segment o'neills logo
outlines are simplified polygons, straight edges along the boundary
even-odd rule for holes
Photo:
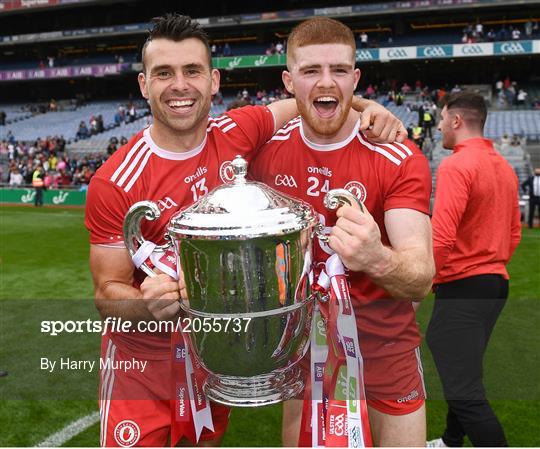
[[[114,437],[116,442],[122,447],[130,447],[135,445],[138,441],[140,437],[140,429],[138,425],[133,421],[129,420],[124,420],[117,424],[114,431]]]
[[[419,397],[419,394],[417,390],[415,389],[408,395],[397,400],[398,403],[402,403],[410,401]]]
[[[195,404],[196,410],[197,412],[205,408],[206,406],[206,399],[205,395],[201,389],[199,384],[194,373],[191,373],[191,380],[193,388],[193,390],[195,398]]]
[[[346,423],[346,417],[344,413],[335,415],[331,413],[329,420],[329,435],[343,436],[343,435],[347,434]]]
[[[233,182],[234,178],[234,171],[230,161],[226,161],[221,164],[219,172],[220,177],[223,183],[224,183],[228,184]]]
[[[196,172],[195,173],[195,174],[188,176],[185,177],[184,182],[189,184],[203,175],[207,173],[208,170],[207,167],[198,167]]]
[[[315,174],[319,174],[329,177],[333,176],[332,175],[332,171],[327,167],[317,167],[309,166],[307,170],[309,172],[307,173]]]

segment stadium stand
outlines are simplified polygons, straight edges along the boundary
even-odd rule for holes
[[[115,124],[115,114],[117,113],[120,101],[103,101],[101,102],[93,102],[81,107],[74,111],[60,111],[37,115],[30,117],[23,121],[14,122],[7,126],[0,128],[0,139],[6,139],[9,131],[17,141],[29,141],[34,140],[41,136],[63,136],[67,141],[75,140],[77,136],[77,131],[81,121],[89,121],[91,117],[101,115],[103,118],[104,128],[107,130],[113,128]],[[145,108],[144,111],[138,110],[137,114],[140,116],[147,112]]]

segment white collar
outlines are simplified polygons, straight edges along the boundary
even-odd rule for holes
[[[161,157],[165,159],[174,160],[185,160],[193,157],[199,154],[203,149],[206,144],[207,140],[207,136],[206,132],[202,142],[195,148],[187,151],[181,152],[176,152],[165,150],[159,147],[152,138],[150,132],[150,126],[144,130],[143,135],[152,152]]]
[[[318,151],[334,151],[342,148],[349,144],[356,136],[358,134],[360,126],[360,120],[357,121],[351,134],[343,140],[339,142],[335,143],[325,144],[319,144],[312,142],[305,136],[303,128],[303,120],[301,120],[300,125],[300,132],[302,139],[307,146],[312,149]]]

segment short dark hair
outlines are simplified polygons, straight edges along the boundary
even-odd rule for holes
[[[171,40],[175,42],[179,42],[189,38],[194,38],[199,40],[205,45],[208,55],[209,67],[212,68],[212,61],[208,35],[199,23],[188,16],[175,13],[168,13],[163,16],[155,17],[150,21],[153,25],[149,31],[148,36],[142,48],[142,56],[143,72],[145,72],[144,56],[146,48],[151,41],[159,38]]]
[[[469,125],[483,130],[487,115],[487,108],[483,96],[477,93],[469,91],[463,91],[451,94],[444,97],[443,102],[443,107],[445,105],[448,111],[459,109],[464,121]]]

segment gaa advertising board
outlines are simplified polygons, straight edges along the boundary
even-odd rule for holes
[[[465,44],[443,44],[419,46],[393,47],[376,49],[363,49],[357,50],[357,62],[376,61],[386,62],[398,60],[427,59],[453,58],[470,57],[495,56],[515,56],[540,53],[540,40],[512,41]]]

